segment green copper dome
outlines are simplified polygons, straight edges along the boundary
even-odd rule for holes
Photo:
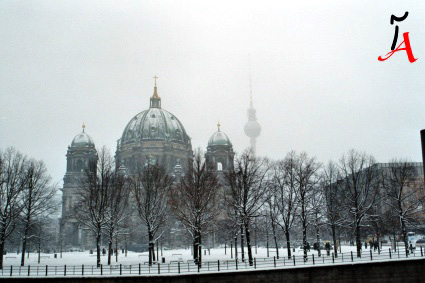
[[[122,135],[121,142],[122,145],[133,143],[138,143],[150,140],[164,140],[172,142],[176,142],[186,144],[190,144],[190,139],[185,130],[181,122],[171,113],[163,109],[157,108],[151,108],[141,112],[132,118],[126,127]]]
[[[75,136],[71,144],[71,147],[95,147],[95,144],[93,140],[84,130],[85,126],[83,124],[83,132]]]
[[[208,142],[208,147],[215,146],[232,146],[232,143],[231,143],[229,138],[228,137],[225,133],[220,131],[220,123],[218,123],[218,131],[213,134],[210,138]]]
[[[190,139],[185,130],[182,123],[171,113],[161,108],[161,100],[157,92],[157,88],[155,85],[154,94],[150,99],[150,109],[141,112],[132,118],[125,128],[120,141],[121,145],[130,144],[137,144],[145,141],[156,140],[162,140],[184,144],[191,144]]]

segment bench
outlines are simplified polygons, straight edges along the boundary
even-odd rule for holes
[[[170,264],[175,263],[184,262],[182,258],[178,258],[178,260],[176,260],[170,261]]]
[[[159,262],[155,261],[152,261],[152,264],[156,264]],[[144,266],[145,265],[149,264],[149,262],[144,262]]]
[[[14,256],[7,256],[6,259],[10,259],[8,258],[12,259],[16,259],[18,257]]]
[[[147,255],[141,254],[139,254],[138,257],[144,256],[147,257],[150,255],[145,254]]]

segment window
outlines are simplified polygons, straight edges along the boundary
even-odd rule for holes
[[[217,165],[217,171],[222,171],[223,169],[222,163],[220,162],[218,162]]]
[[[83,162],[80,158],[78,161],[77,159],[76,166],[76,171],[82,171],[83,169]]]

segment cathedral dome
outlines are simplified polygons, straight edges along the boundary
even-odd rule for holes
[[[126,127],[122,135],[121,141],[121,145],[133,143],[138,143],[150,140],[162,140],[186,144],[190,144],[190,139],[185,130],[182,124],[172,113],[160,108],[151,108],[141,112],[132,118]]]
[[[218,124],[218,131],[213,134],[210,138],[208,142],[208,147],[213,146],[232,146],[232,143],[231,143],[229,138],[228,137],[225,133],[220,131],[220,124]]]
[[[71,147],[95,147],[95,144],[93,140],[84,130],[85,126],[83,124],[83,132],[82,132],[74,137],[73,141],[72,139]]]
[[[141,112],[132,118],[125,128],[120,141],[120,145],[133,144],[138,144],[144,141],[157,140],[155,141],[162,140],[169,142],[173,142],[188,145],[192,144],[191,143],[190,139],[185,130],[183,125],[175,115],[161,108],[161,100],[157,92],[157,88],[155,84],[153,96],[150,99],[150,109]]]

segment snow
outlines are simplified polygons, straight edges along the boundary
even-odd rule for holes
[[[107,256],[101,256],[102,268],[96,268],[96,253],[90,255],[88,251],[80,252],[64,252],[62,256],[55,259],[53,254],[41,254],[41,264],[37,263],[38,255],[32,252],[24,267],[20,267],[20,255],[9,253],[4,256],[4,268],[0,273],[4,277],[10,277],[12,265],[12,277],[28,277],[28,269],[32,277],[46,276],[46,265],[48,276],[91,276],[114,276],[120,275],[120,268],[122,274],[128,276],[138,275],[139,271],[144,275],[158,275],[158,269],[161,275],[170,275],[198,273],[198,267],[193,262],[190,249],[177,249],[175,250],[164,250],[163,255],[166,260],[165,264],[156,264],[151,267],[147,265],[148,253],[128,252],[127,257],[119,253],[118,262],[113,258],[111,267],[107,265]],[[243,263],[239,252],[239,262],[231,258],[230,248],[227,248],[227,255],[225,255],[224,248],[211,249],[209,254],[208,250],[202,250],[203,267],[199,271],[203,273],[221,272],[247,271],[257,269],[294,268],[293,259],[287,259],[286,249],[279,248],[280,259],[275,258],[275,249],[270,248],[268,258],[266,248],[258,248],[256,254],[254,246],[252,251],[256,261],[256,266],[249,267],[247,260]],[[317,251],[308,252],[308,262],[303,262],[303,252],[300,248],[294,251],[296,262],[295,268],[313,266],[313,253],[314,255],[314,265],[356,264],[370,262],[370,250],[363,247],[362,258],[356,258],[356,248],[352,246],[342,246],[343,254],[334,259],[326,255],[326,251],[322,250],[322,256],[318,258]],[[377,251],[372,251],[372,261],[409,260],[422,258],[420,248],[407,258],[402,247],[399,253],[392,251],[390,260],[389,249],[387,245],[379,255]],[[353,252],[353,263],[351,259],[351,252]],[[247,253],[245,249],[245,259],[247,259]],[[161,259],[161,251],[159,253]]]

